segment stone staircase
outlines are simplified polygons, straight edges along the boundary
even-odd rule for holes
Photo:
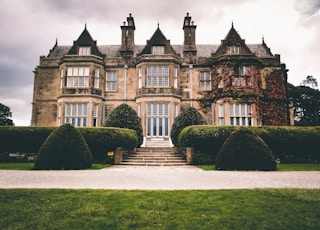
[[[178,153],[177,152],[176,148],[166,147],[145,147],[143,148],[137,148],[135,152],[129,155],[125,158],[123,160],[121,164],[121,165],[140,166],[183,166],[188,165],[188,164],[182,155]]]

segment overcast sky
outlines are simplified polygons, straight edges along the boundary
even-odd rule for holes
[[[134,18],[136,27],[135,36],[135,43],[141,45],[146,44],[146,40],[150,38],[159,24],[162,31],[167,38],[171,40],[171,44],[183,44],[183,19],[188,11],[197,25],[196,38],[197,44],[219,44],[225,37],[233,22],[236,29],[247,44],[258,44],[262,42],[262,36],[273,53],[281,55],[281,60],[288,67],[288,82],[298,86],[308,75],[314,76],[320,84],[320,0],[177,0],[161,0],[157,1],[147,0],[0,0],[0,27],[1,31],[0,40],[0,102],[10,107],[12,112],[15,125],[20,126],[30,125],[34,76],[32,72],[39,63],[39,56],[47,55],[57,40],[59,45],[72,45],[73,41],[77,39],[87,23],[87,29],[99,45],[120,44],[121,33],[120,27],[130,12]]]

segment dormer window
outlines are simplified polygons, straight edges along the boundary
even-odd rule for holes
[[[240,46],[228,46],[227,49],[227,54],[240,54]]]
[[[91,54],[91,47],[79,47],[79,56],[87,56]]]
[[[164,53],[164,46],[153,46],[152,49],[152,54],[155,55],[163,55]]]

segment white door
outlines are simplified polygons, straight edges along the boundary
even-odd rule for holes
[[[147,104],[147,110],[146,108],[147,114],[146,124],[147,130],[147,136],[150,137],[168,137],[169,135],[169,104],[163,103],[149,103],[151,104]]]

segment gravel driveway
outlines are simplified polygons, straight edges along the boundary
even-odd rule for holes
[[[112,166],[112,167],[99,170],[38,171],[4,170],[0,170],[0,188],[57,188],[80,189],[114,189],[137,190],[193,190],[216,189],[243,189],[266,188],[316,188],[320,189],[320,171],[304,172],[285,172],[235,171],[205,171],[194,166],[174,167],[144,167],[122,166]]]

